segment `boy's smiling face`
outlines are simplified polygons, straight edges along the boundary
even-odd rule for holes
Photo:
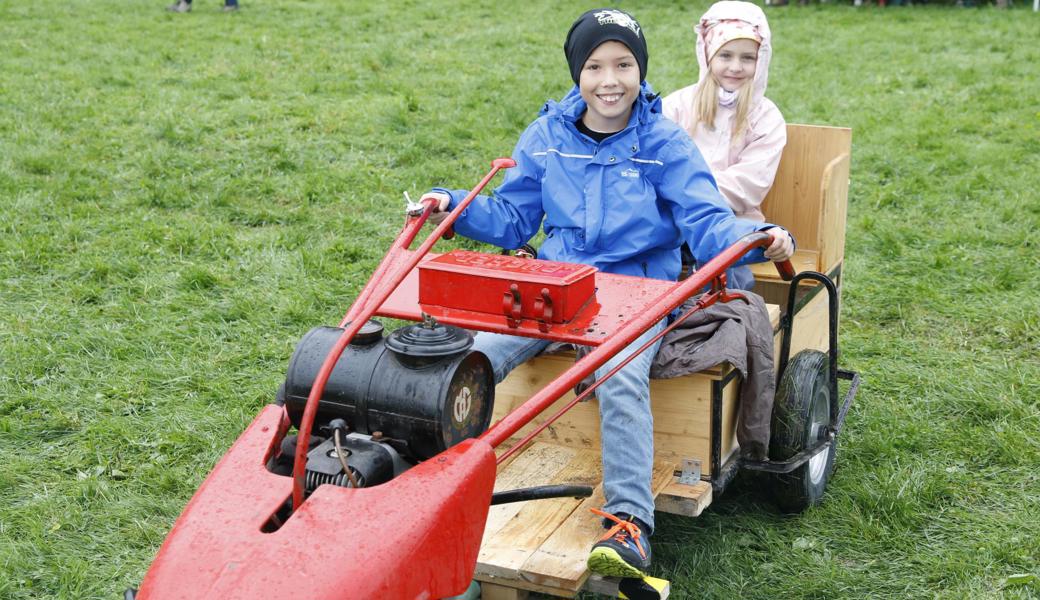
[[[620,131],[627,125],[633,106],[640,89],[640,70],[634,55],[626,45],[616,41],[607,41],[596,48],[588,58],[582,68],[579,81],[579,91],[588,108],[582,118],[586,126],[594,131],[607,133]]]

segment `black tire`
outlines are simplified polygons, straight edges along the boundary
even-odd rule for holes
[[[283,381],[279,386],[276,392],[275,401],[275,405],[280,406],[285,406],[286,400],[286,385]]]
[[[787,365],[776,394],[771,423],[770,458],[777,461],[786,460],[805,449],[813,446],[828,435],[828,427],[832,421],[829,359],[827,355],[815,350],[806,350],[797,354]],[[833,470],[836,448],[833,444],[790,473],[774,475],[771,486],[775,502],[783,511],[791,513],[801,512],[809,507],[820,503]]]

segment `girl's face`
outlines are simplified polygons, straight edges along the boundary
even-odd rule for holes
[[[709,65],[711,74],[722,88],[729,92],[734,92],[747,82],[753,80],[757,66],[757,58],[759,43],[749,39],[736,39],[727,43],[720,48],[711,60]]]
[[[640,89],[640,73],[638,64],[630,49],[625,45],[616,41],[607,41],[596,48],[584,64],[579,77],[579,89],[581,96],[587,105],[587,111],[582,117],[586,126],[593,130],[606,133],[620,131],[627,125],[635,101]]]

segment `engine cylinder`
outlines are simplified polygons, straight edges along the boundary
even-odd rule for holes
[[[461,329],[434,324],[413,325],[394,332],[388,341],[382,337],[382,326],[371,322],[361,331],[369,330],[367,337],[358,336],[345,350],[331,373],[318,407],[316,424],[343,417],[355,430],[364,433],[381,432],[385,437],[407,440],[409,453],[419,460],[429,458],[467,438],[477,436],[487,429],[492,414],[494,391],[492,368],[486,356],[470,349],[469,334]],[[315,377],[329,351],[343,332],[343,328],[319,327],[307,333],[300,341],[290,361],[285,386],[285,405],[293,425],[298,426]]]

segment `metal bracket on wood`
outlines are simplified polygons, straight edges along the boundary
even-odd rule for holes
[[[681,472],[679,478],[679,484],[692,485],[698,483],[701,479],[701,461],[698,459],[683,458],[681,462]]]

